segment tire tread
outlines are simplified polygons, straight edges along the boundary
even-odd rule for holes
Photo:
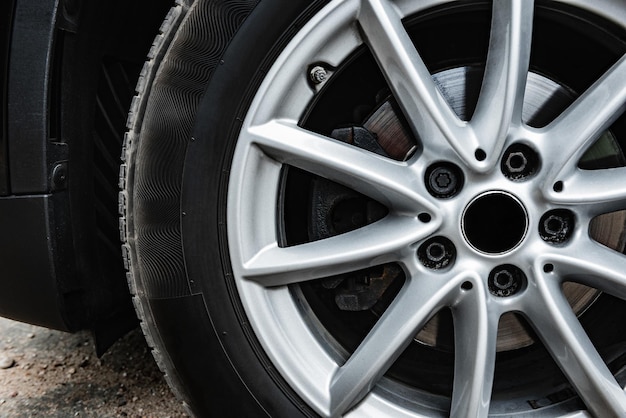
[[[181,401],[183,406],[189,415],[193,415],[181,383],[168,372],[174,368],[170,360],[158,348],[161,344],[154,340],[159,335],[154,323],[151,313],[146,310],[147,304],[141,299],[145,298],[142,285],[138,282],[140,278],[134,274],[134,268],[137,264],[129,239],[128,228],[129,211],[128,201],[130,194],[128,188],[129,164],[136,149],[136,142],[140,131],[146,104],[154,78],[158,69],[158,64],[172,42],[180,25],[188,14],[194,0],[176,0],[174,4],[166,16],[152,44],[142,69],[135,89],[135,93],[128,114],[126,126],[127,130],[123,139],[119,177],[119,200],[118,204],[120,236],[123,260],[126,271],[126,278],[136,313],[139,320],[142,332],[154,358],[167,383],[177,398]]]

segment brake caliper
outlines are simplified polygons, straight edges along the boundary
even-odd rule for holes
[[[322,178],[313,179],[311,190],[311,209],[309,227],[309,235],[312,240],[320,240],[351,231],[375,222],[386,216],[388,211],[385,206],[349,188]],[[391,102],[387,99],[367,118],[362,126],[353,126],[337,128],[330,134],[333,138],[387,158],[398,160],[406,160],[412,155],[416,148],[415,142],[408,133],[408,129],[400,121]],[[391,263],[354,272],[339,275],[323,279],[321,283],[323,288],[334,292],[334,299],[339,309],[346,311],[365,311],[373,308],[396,279],[404,275],[399,265]]]

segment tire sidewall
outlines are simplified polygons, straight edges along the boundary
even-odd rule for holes
[[[312,411],[289,387],[270,362],[255,337],[239,299],[231,269],[226,226],[226,207],[230,166],[239,133],[248,108],[267,71],[286,44],[306,21],[328,1],[268,0],[259,3],[231,41],[212,77],[199,106],[193,132],[193,140],[189,145],[185,161],[182,183],[181,212],[185,264],[192,292],[203,294],[206,311],[196,313],[209,317],[215,331],[215,343],[229,359],[234,371],[265,411],[271,416],[315,415]]]

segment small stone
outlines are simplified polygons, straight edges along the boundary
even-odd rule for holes
[[[8,369],[14,366],[15,364],[15,360],[12,358],[4,356],[3,356],[1,357],[0,358],[0,369]]]
[[[17,391],[13,391],[10,395],[11,398],[13,398],[17,397],[19,393]]]
[[[35,334],[33,333],[31,333],[26,336],[29,336],[27,337],[31,339],[35,338]]]
[[[76,373],[76,369],[73,367],[71,367],[70,369],[69,367],[68,374],[72,375]]]

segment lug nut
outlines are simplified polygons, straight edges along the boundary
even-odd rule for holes
[[[494,295],[500,297],[506,297],[514,295],[521,290],[526,279],[525,275],[518,267],[511,265],[500,265],[492,270],[489,276],[488,285],[490,292]]]
[[[494,275],[494,286],[501,290],[506,290],[511,288],[514,284],[514,279],[513,275],[510,271],[506,270],[498,270]]]
[[[519,152],[514,152],[509,154],[505,162],[505,166],[510,173],[522,173],[526,170],[528,165],[528,161],[524,153],[517,151]]]
[[[435,237],[430,239],[420,246],[418,250],[418,257],[425,266],[431,269],[443,269],[452,263],[455,259],[456,251],[454,244],[448,239],[444,237]]]
[[[425,251],[426,257],[430,262],[434,263],[438,263],[445,259],[446,255],[446,250],[444,244],[437,242],[433,242],[427,246]]]
[[[450,163],[437,163],[428,168],[425,178],[428,191],[432,196],[439,198],[450,198],[457,194],[462,188],[464,180],[462,171],[456,166]]]
[[[575,217],[571,211],[563,209],[548,211],[540,220],[539,229],[540,236],[545,241],[554,244],[560,244],[565,242],[570,238],[575,226]]]
[[[540,162],[538,154],[533,149],[526,145],[522,144],[514,144],[508,148],[504,154],[501,165],[501,169],[504,175],[509,179],[513,181],[522,181],[534,175],[539,170]]]

